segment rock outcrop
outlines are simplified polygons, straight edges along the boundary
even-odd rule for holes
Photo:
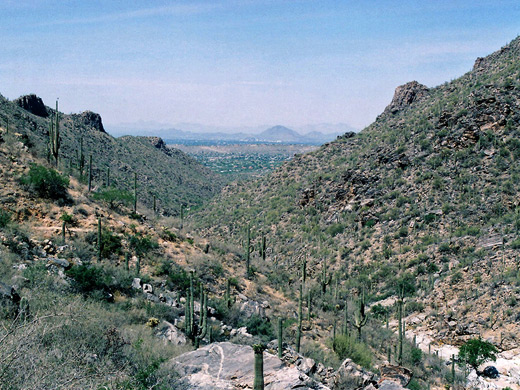
[[[6,317],[15,317],[18,313],[21,299],[14,287],[8,285],[0,282],[0,315],[5,318]]]
[[[252,388],[254,377],[254,356],[253,349],[249,346],[233,344],[228,342],[212,343],[195,351],[186,353],[166,363],[166,369],[175,372],[179,375],[179,386],[195,390],[227,390],[239,388]],[[310,389],[327,390],[328,388],[308,376],[294,366],[288,366],[275,356],[265,351],[264,356],[264,378],[266,390]]]
[[[101,132],[106,133],[102,123],[102,119],[100,115],[91,111],[85,111],[80,114],[76,114],[72,115],[73,119],[81,124],[92,128]]]
[[[413,81],[397,87],[395,91],[394,96],[390,104],[385,108],[384,113],[394,114],[408,106],[427,95],[429,89],[425,85],[421,84],[416,81]]]
[[[49,116],[49,114],[41,98],[34,94],[22,96],[15,100],[14,101],[15,104],[24,109],[35,115],[45,118]]]

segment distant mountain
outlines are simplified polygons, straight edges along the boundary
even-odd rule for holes
[[[297,143],[301,143],[306,141],[304,137],[295,131],[286,127],[278,125],[268,129],[257,135],[257,140],[264,140],[270,142]]]
[[[135,123],[120,124],[107,126],[107,132],[116,137],[127,135],[158,136],[162,138],[168,143],[175,143],[189,141],[264,142],[275,142],[319,145],[333,140],[338,136],[352,131],[356,132],[356,129],[346,124],[319,124],[307,125],[293,129],[280,125],[268,128],[262,127],[245,127],[241,128],[233,127],[229,128],[203,125],[190,123],[180,123],[171,127],[167,125],[160,127],[161,123],[140,121]]]

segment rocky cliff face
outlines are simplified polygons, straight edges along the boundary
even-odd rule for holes
[[[22,96],[14,101],[18,106],[30,112],[35,115],[45,118],[49,115],[45,106],[41,98],[34,94]]]

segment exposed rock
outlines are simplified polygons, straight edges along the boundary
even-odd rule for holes
[[[47,262],[48,260],[48,266],[53,266],[60,267],[64,269],[66,269],[70,268],[71,265],[70,262],[65,259],[62,259],[54,257],[48,257]]]
[[[105,133],[104,126],[103,128],[102,120],[100,115],[91,111],[86,111],[80,114],[75,114],[71,116],[81,124],[92,128],[101,132]]]
[[[45,118],[49,116],[47,109],[44,104],[41,98],[34,94],[22,96],[15,100],[14,101],[17,105],[35,115]]]
[[[139,278],[134,278],[132,282],[131,288],[132,287],[134,289],[141,289],[141,279]]]
[[[155,148],[160,149],[162,150],[167,148],[165,143],[162,138],[153,136],[150,137],[148,137],[146,138],[150,140],[150,142]]]
[[[245,318],[249,318],[253,316],[253,315],[257,315],[263,319],[267,318],[265,311],[266,306],[265,303],[262,303],[257,301],[249,300],[245,300],[247,301],[241,303],[240,306],[240,310],[242,314],[243,314]]]
[[[152,294],[153,292],[153,287],[149,284],[143,284],[142,289],[144,293],[147,293]]]
[[[226,342],[211,344],[173,359],[166,364],[166,369],[176,371],[180,377],[180,385],[193,390],[252,388],[254,376],[254,356],[253,349],[249,346],[239,345]],[[312,379],[296,368],[286,366],[282,361],[272,354],[264,352],[264,378],[266,390],[307,389],[315,389],[326,390],[329,388]]]
[[[389,113],[393,114],[399,111],[425,96],[429,89],[425,85],[421,84],[416,81],[413,81],[397,87],[395,91],[394,96],[390,104],[385,108],[384,113]]]
[[[13,317],[17,315],[19,308],[21,299],[14,287],[5,284],[0,282],[0,317]]]
[[[406,387],[410,381],[413,375],[413,372],[405,367],[393,365],[387,364],[389,365],[384,365],[380,367],[381,378],[381,382],[386,380],[391,381],[398,383],[401,387]]]
[[[386,380],[382,380],[378,385],[378,389],[381,390],[402,390],[407,389],[397,382],[390,380],[384,379]]]
[[[499,373],[496,367],[492,366],[488,366],[482,371],[482,375],[489,378],[494,379],[498,378],[500,374]]]
[[[374,373],[365,370],[360,366],[355,363],[350,359],[346,359],[341,365],[337,371],[336,376],[334,382],[336,388],[362,388],[367,386],[370,384],[376,384],[376,376]]]
[[[164,320],[157,328],[157,335],[158,337],[168,341],[175,345],[182,345],[186,344],[187,340],[185,334],[180,331],[172,324]]]

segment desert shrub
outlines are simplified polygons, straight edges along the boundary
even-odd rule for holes
[[[131,248],[135,251],[136,255],[140,257],[146,255],[150,251],[159,247],[158,243],[152,238],[148,236],[144,236],[138,233],[129,237],[129,244]]]
[[[28,189],[35,192],[39,197],[57,200],[60,199],[66,200],[68,197],[67,189],[69,185],[69,179],[61,175],[55,170],[41,165],[33,164],[27,174],[22,176],[20,180],[22,184],[28,187]]]
[[[468,364],[469,365],[476,370],[479,366],[485,362],[490,360],[495,361],[498,350],[494,345],[479,338],[477,339],[471,339],[461,346],[459,350],[459,364],[462,365]]]
[[[247,328],[247,330],[250,334],[255,335],[260,337],[266,341],[272,340],[274,337],[273,329],[271,324],[268,320],[264,319],[257,315],[252,315],[244,324]]]
[[[11,220],[11,216],[8,212],[1,209],[0,210],[0,228],[4,228],[8,225]]]
[[[110,188],[94,193],[93,198],[101,201],[108,205],[109,208],[113,209],[117,209],[122,206],[128,206],[134,197],[130,192],[122,190],[115,188]]]
[[[354,362],[366,368],[370,368],[372,361],[372,353],[369,347],[365,344],[359,341],[355,337],[344,335],[338,335],[334,341],[334,348],[337,354],[341,360],[348,358],[352,359]]]
[[[129,295],[133,294],[131,287],[133,276],[131,273],[121,268],[109,267],[104,267],[96,265],[75,265],[65,272],[73,281],[72,286],[75,290],[83,294],[97,299],[110,300],[113,292],[118,291],[125,293]]]

